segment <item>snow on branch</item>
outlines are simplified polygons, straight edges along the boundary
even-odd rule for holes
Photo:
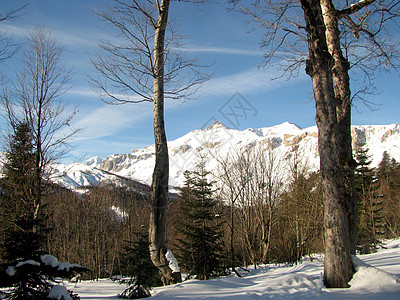
[[[356,12],[369,5],[376,1],[377,0],[360,0],[360,1],[344,8],[344,9],[337,12],[338,16],[338,18],[342,18],[346,16],[348,16],[355,13]]]

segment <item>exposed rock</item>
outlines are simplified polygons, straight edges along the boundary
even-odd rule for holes
[[[170,157],[170,174],[169,185],[174,186],[181,186],[184,181],[184,171],[194,169],[200,158],[206,156],[206,168],[218,176],[219,165],[218,160],[223,161],[228,155],[235,157],[238,153],[260,147],[261,151],[272,151],[277,160],[282,164],[282,172],[287,172],[288,165],[285,161],[293,155],[294,147],[307,166],[309,171],[315,171],[319,170],[318,132],[316,126],[302,129],[292,124],[288,123],[266,128],[241,130],[227,129],[221,122],[216,122],[206,129],[195,130],[176,140],[168,142]],[[94,167],[100,160],[94,159],[85,164],[72,164],[57,167],[57,182],[64,182],[64,186],[77,187],[90,184],[95,185],[106,180],[114,180],[115,176],[134,179],[147,184],[151,184],[151,182],[155,159],[154,144],[145,148],[132,150],[130,154],[114,154],[101,161],[100,166]],[[387,151],[389,155],[400,162],[400,127],[397,123],[392,125],[352,126],[352,137],[353,149],[358,142],[366,142],[370,152],[373,167],[377,166],[382,158],[383,151]],[[112,172],[113,176],[109,176]]]
[[[392,129],[387,130],[383,135],[381,139],[381,142],[385,142],[388,138],[397,134],[397,136],[400,132],[400,128],[399,124],[395,124],[397,125]]]

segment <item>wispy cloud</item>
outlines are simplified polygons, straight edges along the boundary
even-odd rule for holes
[[[26,37],[28,34],[28,29],[25,27],[17,26],[9,24],[2,24],[2,31],[14,36],[22,38]]]
[[[92,89],[89,87],[79,87],[73,86],[68,92],[68,94],[84,97],[91,97],[98,98],[98,94]]]
[[[181,47],[177,49],[184,52],[203,53],[213,53],[217,54],[238,55],[243,55],[260,56],[262,52],[258,49],[254,48],[230,48],[226,47],[210,46],[200,46],[192,45],[194,46],[185,47]]]
[[[151,103],[141,103],[139,104],[130,104],[114,106],[105,104],[89,113],[82,118],[70,125],[76,128],[82,128],[83,130],[79,133],[75,139],[75,141],[94,140],[114,135],[126,128],[134,126],[138,122],[148,117],[151,117],[152,111],[152,107]]]
[[[74,87],[72,88],[67,92],[71,95],[83,97],[87,97],[94,98],[100,101],[101,100],[101,96],[94,90],[89,87],[82,86],[80,87]],[[143,100],[143,97],[142,97],[138,95],[133,95],[117,93],[113,93],[114,96],[121,99],[126,99],[126,101],[138,102]],[[109,98],[105,95],[104,94],[105,98]]]
[[[83,49],[96,48],[97,44],[100,39],[105,37],[105,32],[102,33],[94,28],[89,27],[84,29],[80,29],[79,31],[71,29],[69,30],[51,29],[51,35],[55,38],[64,46]],[[24,26],[18,26],[11,24],[5,24],[2,26],[2,30],[18,38],[24,38],[28,36],[31,28]]]
[[[200,93],[203,96],[220,96],[231,95],[236,92],[252,94],[269,91],[291,83],[295,81],[295,80],[288,81],[284,78],[272,80],[278,76],[270,71],[265,71],[258,68],[251,68],[251,69],[235,74],[212,79],[204,84],[201,88]],[[304,78],[301,75],[299,79]]]

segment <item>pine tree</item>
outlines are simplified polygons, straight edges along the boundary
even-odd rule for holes
[[[32,136],[29,128],[26,123],[19,123],[16,127],[9,140],[9,147],[3,167],[3,177],[1,183],[1,188],[3,192],[2,203],[2,207],[7,213],[8,218],[14,218],[18,215],[24,214],[27,215],[33,213],[34,208],[29,205],[33,204],[30,200],[34,197],[35,187],[35,183],[33,179],[35,175],[35,156]]]
[[[5,299],[47,299],[56,277],[66,278],[73,275],[74,271],[81,271],[85,269],[77,265],[64,264],[62,268],[56,258],[47,254],[43,251],[46,231],[44,224],[45,218],[37,215],[35,199],[37,190],[35,186],[35,153],[32,135],[28,123],[18,123],[9,139],[9,148],[6,156],[7,160],[4,165],[3,178],[1,183],[2,195],[2,206],[5,210],[3,217],[7,218],[7,226],[5,230],[5,239],[2,244],[2,262],[0,266],[0,287],[11,287],[11,292],[5,295]],[[71,298],[78,299],[79,298],[70,293]]]
[[[384,180],[387,181],[390,173],[398,167],[398,164],[394,158],[390,158],[392,157],[386,152],[388,151],[384,151],[381,162],[379,163],[377,172],[377,176],[380,180]]]
[[[381,202],[376,192],[376,179],[374,174],[374,170],[370,167],[371,161],[368,153],[368,149],[365,143],[359,143],[356,148],[355,158],[358,164],[355,173],[355,178],[357,195],[358,215],[358,248],[361,253],[369,253],[375,250],[376,246],[379,242],[378,235],[379,230],[377,225],[380,221]]]
[[[218,203],[213,197],[213,182],[209,182],[207,179],[209,172],[205,170],[204,160],[197,167],[196,171],[191,172],[185,171],[185,184],[181,191],[180,197],[181,205],[181,222],[177,230],[182,234],[182,238],[178,239],[178,244],[180,264],[184,267],[189,274],[189,277],[194,276],[198,279],[204,280],[226,274],[226,269],[224,265],[223,246],[222,247],[221,213],[218,209]]]
[[[152,287],[162,285],[161,278],[158,270],[151,261],[149,250],[148,234],[141,232],[136,234],[138,240],[127,242],[127,246],[125,248],[125,252],[123,256],[123,261],[127,268],[124,275],[128,275],[132,277],[127,281],[122,280],[121,283],[126,283],[130,285],[120,296],[122,298],[134,299],[151,297],[150,291]]]
[[[394,158],[391,158],[389,154],[385,151],[383,154],[382,159],[378,166],[377,175],[378,180],[377,185],[379,188],[379,196],[381,205],[379,206],[379,210],[382,211],[379,220],[378,228],[382,237],[387,238],[398,237],[398,216],[398,192],[397,192],[399,184],[398,175],[398,164]]]
[[[381,162],[380,162],[378,166],[377,175],[379,179],[386,179],[391,170],[391,160],[390,155],[386,152],[388,151],[384,151]]]

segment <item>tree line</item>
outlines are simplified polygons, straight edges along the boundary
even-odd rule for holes
[[[241,153],[237,152],[227,160],[220,161],[220,171],[229,164],[229,173],[215,177],[202,165],[195,171],[186,173],[186,180],[178,195],[172,195],[168,208],[166,227],[168,238],[167,245],[175,253],[183,272],[202,280],[229,271],[240,273],[240,268],[251,265],[257,266],[268,263],[298,263],[305,256],[323,252],[323,208],[321,178],[319,173],[309,172],[306,165],[296,150],[287,160],[290,174],[283,180],[272,169],[278,171],[280,163],[272,159],[272,151],[261,151],[255,147]],[[106,183],[96,187],[90,187],[84,194],[78,194],[50,183],[43,204],[46,209],[46,228],[51,229],[47,235],[45,245],[46,252],[62,260],[84,266],[91,271],[81,278],[93,279],[129,274],[130,264],[124,260],[127,245],[138,241],[140,234],[146,234],[151,207],[149,189],[139,189],[132,184],[127,183],[123,186]],[[383,239],[399,237],[400,231],[400,191],[397,178],[400,174],[399,164],[386,153],[376,169],[368,167],[364,148],[360,146],[354,155],[359,162],[356,174],[359,224],[358,232],[359,238],[358,250],[362,253],[373,252]],[[207,252],[205,265],[212,270],[201,274],[194,272],[195,264],[200,262],[201,251]],[[201,236],[206,237],[207,247],[201,248]],[[201,232],[197,231],[196,224],[203,228]],[[10,218],[3,216],[3,222]],[[215,263],[218,269],[211,269]]]

